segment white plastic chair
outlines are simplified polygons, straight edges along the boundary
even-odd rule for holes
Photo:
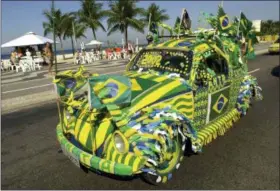
[[[113,60],[115,58],[114,53],[108,53],[108,60]]]
[[[43,62],[43,58],[37,57],[38,58],[34,58],[33,61],[34,70],[36,70],[37,67],[39,70],[43,67],[39,64]]]
[[[115,56],[117,60],[118,59],[122,59],[121,54],[121,52],[117,52]]]
[[[86,53],[85,58],[86,63],[88,64],[92,63],[92,59],[89,53]]]
[[[34,64],[33,62],[34,68],[35,71],[37,67],[40,71],[42,67],[40,64],[41,63],[38,63],[34,61],[33,60]]]
[[[27,60],[20,60],[18,67],[16,64],[16,71],[17,73],[19,69],[22,69],[23,72],[26,72],[27,70],[32,71],[30,63],[29,64]]]
[[[81,64],[86,64],[86,60],[85,56],[81,56]]]
[[[79,64],[81,59],[79,58],[81,57],[74,57],[74,64],[78,64],[77,65]]]
[[[3,60],[5,61],[0,61],[2,62],[1,66],[1,70],[3,67],[3,70],[7,70],[5,69],[9,70],[13,70],[14,68],[10,61],[11,60]]]
[[[103,60],[106,56],[106,51],[104,49],[101,53],[102,55]]]
[[[94,62],[96,59],[93,52],[89,52],[88,58],[89,62],[90,63]]]
[[[30,68],[31,70],[35,70],[35,63],[32,57],[30,56],[26,56],[24,57],[23,57],[21,61],[23,62],[21,63],[24,63],[26,68]]]

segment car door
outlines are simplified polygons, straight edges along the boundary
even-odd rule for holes
[[[230,96],[230,90],[229,69],[228,64],[224,58],[216,53],[213,53],[204,58],[204,62],[198,67],[195,82],[198,87],[195,96],[201,97],[199,96],[203,95],[204,100],[200,101],[195,97],[195,108],[196,116],[195,118],[196,122],[199,121],[197,127],[201,127],[210,122],[216,119],[228,111],[229,100]]]

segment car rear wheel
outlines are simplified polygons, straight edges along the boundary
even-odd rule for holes
[[[144,181],[154,185],[158,185],[164,183],[165,183],[172,178],[172,176],[173,172],[177,170],[179,168],[180,164],[180,163],[183,159],[183,156],[185,148],[185,144],[182,144],[182,142],[180,138],[178,137],[176,138],[175,138],[173,143],[175,147],[175,149],[170,160],[166,161],[165,161],[157,166],[156,171],[152,173],[142,173],[141,176]]]

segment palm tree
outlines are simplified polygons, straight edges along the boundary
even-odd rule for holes
[[[130,27],[139,32],[144,33],[144,24],[141,20],[136,18],[138,16],[143,15],[145,9],[141,8],[137,8],[136,5],[136,1],[134,0],[125,0],[127,1],[121,0],[117,0],[119,1],[111,1],[109,4],[109,8],[110,6],[111,10],[106,11],[106,15],[109,17],[107,21],[108,27],[108,32],[107,34],[108,36],[117,31],[119,31],[124,34],[125,44],[126,48],[127,47],[128,37],[128,27]]]
[[[261,24],[261,33],[264,35],[269,35],[273,33],[273,21],[271,20],[266,20],[268,21],[263,21]]]
[[[100,28],[105,32],[106,32],[106,30],[102,24],[101,21],[105,16],[105,11],[102,11],[102,7],[103,5],[102,3],[98,3],[94,0],[85,0],[81,2],[81,9],[78,11],[79,21],[83,23],[88,27],[91,28],[93,35],[94,39],[96,39],[96,31],[99,27]]]
[[[169,20],[169,16],[170,15],[166,14],[166,10],[164,9],[160,9],[160,7],[154,3],[153,3],[146,9],[148,10],[145,10],[143,15],[144,15],[143,21],[148,25],[149,21],[150,13],[151,15],[151,22],[158,23],[159,23]]]
[[[62,53],[63,55],[63,59],[65,59],[64,51],[63,46],[62,37],[65,31],[64,24],[67,19],[67,14],[63,14],[60,9],[52,9],[51,7],[51,10],[45,10],[43,11],[43,15],[45,16],[48,21],[47,22],[43,22],[44,34],[44,36],[48,35],[50,33],[54,33],[53,26],[55,26],[55,32],[60,41]]]
[[[280,33],[280,21],[274,21],[273,24],[273,32],[274,36],[275,34],[279,35]]]
[[[65,31],[63,36],[63,40],[70,37],[71,39],[72,48],[73,56],[75,51],[73,40],[73,35],[75,39],[75,40],[83,37],[86,38],[85,34],[84,34],[86,30],[86,26],[82,23],[78,22],[77,18],[76,17],[76,13],[70,13],[66,16],[68,17],[65,23],[64,28],[65,26]]]

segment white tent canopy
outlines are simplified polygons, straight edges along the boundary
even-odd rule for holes
[[[1,46],[2,48],[7,47],[25,46],[29,46],[36,45],[44,44],[48,42],[51,43],[53,43],[53,40],[37,35],[33,32],[29,32],[24,35],[6,43]]]
[[[91,41],[87,44],[85,45],[100,45],[104,43],[96,40],[93,40]]]

